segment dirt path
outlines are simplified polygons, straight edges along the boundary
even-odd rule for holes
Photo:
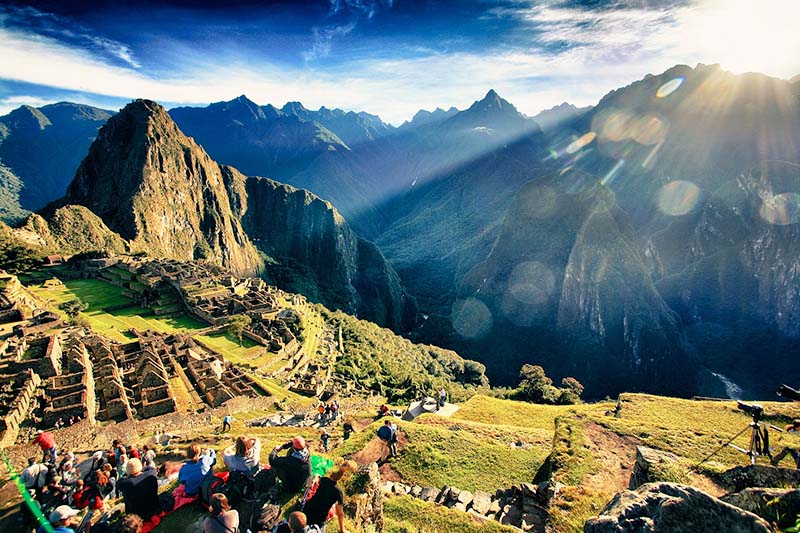
[[[591,421],[585,427],[586,434],[589,440],[592,455],[598,459],[601,463],[597,471],[588,476],[584,483],[587,488],[617,492],[628,488],[633,467],[636,457],[636,446],[642,444],[638,439],[626,436],[621,436]]]

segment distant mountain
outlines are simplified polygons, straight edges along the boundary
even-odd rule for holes
[[[560,104],[549,109],[543,110],[531,118],[545,131],[550,131],[560,126],[569,121],[575,120],[592,109],[592,105],[580,108],[566,102]]]
[[[0,199],[5,208],[0,207],[0,216],[3,221],[15,222],[29,210],[36,210],[63,195],[79,164],[97,134],[98,129],[112,116],[113,112],[79,104],[62,102],[38,108],[23,106],[0,118],[0,164],[6,177],[0,185],[0,195],[9,197]],[[7,176],[15,175],[14,184],[9,184]],[[18,203],[13,201],[18,195]]]
[[[447,111],[437,107],[434,111],[420,110],[414,116],[411,121],[404,122],[400,127],[400,129],[407,129],[444,120],[453,116],[460,111],[454,107],[450,107]]]
[[[351,148],[362,144],[371,142],[381,137],[391,134],[395,128],[383,122],[380,117],[363,112],[343,111],[339,109],[329,109],[322,107],[317,111],[308,110],[299,102],[289,102],[280,110],[285,116],[295,116],[303,121],[318,123],[333,133]]]
[[[316,157],[330,151],[346,151],[350,148],[335,134],[316,122],[304,120],[295,115],[288,115],[272,106],[260,107],[243,95],[231,101],[214,103],[205,108],[181,107],[170,110],[170,114],[182,131],[196,140],[217,161],[234,166],[251,175],[265,175],[284,180],[304,168]]]

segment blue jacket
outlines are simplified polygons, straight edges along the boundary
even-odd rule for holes
[[[202,484],[204,478],[209,475],[213,475],[212,467],[216,464],[216,452],[212,449],[209,454],[202,454],[197,462],[191,461],[185,461],[179,472],[178,481],[185,486],[185,493],[191,495],[198,493]]]

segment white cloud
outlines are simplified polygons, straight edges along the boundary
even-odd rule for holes
[[[324,28],[314,27],[312,30],[313,44],[310,50],[303,53],[304,60],[308,62],[330,56],[333,39],[350,34],[355,27],[355,23],[349,24],[340,26],[322,27]]]
[[[0,98],[0,116],[6,115],[11,111],[24,105],[27,105],[35,107],[39,107],[55,102],[52,100],[43,98],[28,96],[9,96],[11,97]]]

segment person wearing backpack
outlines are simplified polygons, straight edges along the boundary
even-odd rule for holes
[[[204,533],[239,533],[239,516],[238,511],[232,509],[226,496],[221,493],[216,493],[211,496],[210,515],[205,519],[203,527]]]
[[[396,428],[391,421],[387,419],[384,423],[377,431],[377,435],[389,452],[389,457],[395,457],[397,453],[396,445],[397,441],[397,432]]]
[[[236,471],[243,472],[249,475],[255,475],[259,469],[259,463],[261,451],[261,441],[257,438],[248,438],[241,436],[237,438],[234,445],[230,446],[223,451],[223,459],[225,464],[230,472]]]
[[[326,476],[321,478],[316,489],[303,506],[303,511],[306,515],[308,524],[318,526],[321,532],[325,532],[326,524],[330,517],[332,512],[337,518],[340,533],[346,533],[344,526],[343,491],[337,484],[345,474],[356,471],[358,466],[355,461],[347,460],[338,469]]]

